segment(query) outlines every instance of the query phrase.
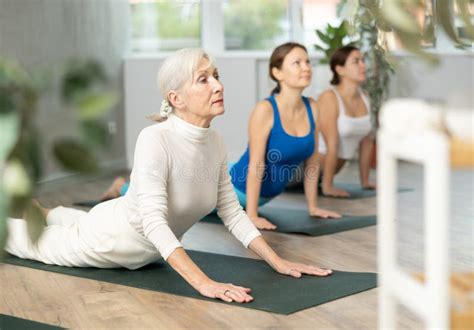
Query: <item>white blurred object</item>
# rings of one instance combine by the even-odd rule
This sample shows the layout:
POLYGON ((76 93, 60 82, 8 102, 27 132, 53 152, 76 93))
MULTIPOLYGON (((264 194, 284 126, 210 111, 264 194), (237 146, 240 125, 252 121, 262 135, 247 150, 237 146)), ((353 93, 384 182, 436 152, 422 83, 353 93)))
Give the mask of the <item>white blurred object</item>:
POLYGON ((394 134, 412 133, 421 132, 427 129, 440 129, 442 121, 442 113, 440 108, 436 108, 421 100, 415 99, 392 99, 385 104, 381 110, 380 117, 380 125, 385 130, 389 131, 394 134))
POLYGON ((395 134, 403 134, 407 133, 412 134, 422 133, 430 130, 449 133, 449 135, 463 140, 474 141, 474 109, 445 109, 437 105, 430 104, 422 100, 414 99, 392 99, 384 105, 379 117, 380 121, 380 125, 385 130, 395 134))
POLYGON ((448 221, 449 207, 450 138, 448 131, 465 136, 470 125, 463 122, 472 117, 469 113, 462 115, 457 112, 444 111, 438 106, 434 106, 416 99, 395 99, 386 103, 381 110, 380 119, 381 126, 377 136, 378 169, 377 174, 378 189, 377 196, 379 285, 380 283, 379 308, 380 314, 379 329, 391 329, 396 327, 396 305, 401 304, 417 314, 425 323, 427 328, 449 329, 450 320, 449 273, 449 225, 448 221), (397 261, 396 212, 397 162, 400 159, 422 164, 424 172, 424 215, 425 240, 424 262, 425 280, 422 284, 405 271, 400 268, 397 261))
POLYGON ((474 109, 466 109, 464 110, 461 109, 457 110, 450 110, 446 112, 445 117, 445 124, 448 131, 452 136, 463 140, 474 142, 474 109))

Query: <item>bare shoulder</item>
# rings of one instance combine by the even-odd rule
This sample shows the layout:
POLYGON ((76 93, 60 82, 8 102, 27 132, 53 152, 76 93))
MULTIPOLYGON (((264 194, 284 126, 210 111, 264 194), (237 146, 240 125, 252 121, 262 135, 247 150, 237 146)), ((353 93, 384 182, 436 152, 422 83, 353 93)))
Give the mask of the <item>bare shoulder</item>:
POLYGON ((264 128, 273 126, 273 112, 272 105, 266 100, 258 102, 252 111, 250 119, 250 125, 257 125, 264 128))
POLYGON ((335 94, 333 90, 332 89, 328 89, 324 91, 319 95, 318 100, 319 102, 328 103, 337 103, 337 99, 335 94))
POLYGON ((337 113, 338 109, 338 104, 336 96, 334 92, 332 89, 328 89, 319 95, 317 102, 319 106, 320 111, 325 112, 333 112, 337 113))

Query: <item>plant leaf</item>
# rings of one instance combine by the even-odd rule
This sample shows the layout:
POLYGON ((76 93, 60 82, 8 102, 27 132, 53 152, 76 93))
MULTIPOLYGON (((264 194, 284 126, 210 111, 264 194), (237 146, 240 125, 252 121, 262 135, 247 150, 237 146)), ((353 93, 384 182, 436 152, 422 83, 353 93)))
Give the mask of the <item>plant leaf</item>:
POLYGON ((10 112, 12 113, 4 114, 0 115, 0 164, 4 161, 9 154, 16 143, 18 138, 19 130, 20 120, 16 112, 10 112))
POLYGON ((84 146, 75 141, 68 139, 66 139, 55 143, 53 150, 54 154, 56 158, 61 164, 65 168, 71 170, 80 172, 87 173, 93 172, 98 170, 98 163, 96 159, 90 151, 84 146))
POLYGON ((4 170, 2 174, 2 182, 5 192, 10 196, 21 197, 25 196, 29 196, 32 190, 32 183, 25 168, 21 162, 16 159, 14 159, 7 162, 5 166, 4 170))
POLYGON ((331 40, 331 38, 330 37, 319 30, 316 30, 318 36, 321 40, 322 41, 327 44, 330 44, 331 40))
POLYGON ((2 258, 4 253, 4 249, 6 242, 8 234, 7 229, 7 221, 8 207, 9 209, 8 202, 8 197, 2 188, 1 184, 0 187, 0 261, 2 258))
POLYGON ((103 86, 107 79, 102 67, 98 62, 91 60, 72 59, 66 64, 65 73, 62 80, 62 96, 64 101, 69 102, 73 101, 77 96, 85 93, 93 89, 93 86, 103 86))
POLYGON ((470 39, 472 42, 474 39, 474 27, 471 20, 471 16, 469 10, 469 5, 468 0, 456 0, 456 4, 459 11, 459 15, 462 20, 464 24, 464 28, 467 35, 470 39))
POLYGON ((77 104, 78 109, 80 118, 84 120, 88 120, 97 118, 103 115, 116 105, 118 98, 117 94, 111 91, 106 91, 102 92, 93 92, 81 97, 77 104))
POLYGON ((81 129, 84 142, 91 147, 103 146, 107 144, 108 138, 108 132, 106 127, 104 123, 100 121, 94 120, 96 121, 82 121, 80 124, 80 129, 81 129))
POLYGON ((454 27, 452 1, 436 1, 436 14, 438 18, 438 22, 440 23, 448 37, 457 44, 462 44, 454 27))
MULTIPOLYGON (((407 13, 406 8, 403 8, 404 2, 400 1, 383 1, 382 7, 380 12, 384 20, 395 28, 399 30, 406 32, 404 33, 419 34, 420 30, 413 17, 412 17, 407 13)), ((442 1, 436 1, 439 2, 444 2, 442 1)))
POLYGON ((37 242, 41 235, 46 224, 46 220, 44 215, 41 209, 36 205, 30 202, 25 211, 25 219, 27 223, 27 227, 29 236, 33 244, 37 242))
POLYGON ((321 46, 316 44, 315 47, 316 50, 320 50, 320 51, 324 52, 327 50, 325 48, 321 47, 321 46))

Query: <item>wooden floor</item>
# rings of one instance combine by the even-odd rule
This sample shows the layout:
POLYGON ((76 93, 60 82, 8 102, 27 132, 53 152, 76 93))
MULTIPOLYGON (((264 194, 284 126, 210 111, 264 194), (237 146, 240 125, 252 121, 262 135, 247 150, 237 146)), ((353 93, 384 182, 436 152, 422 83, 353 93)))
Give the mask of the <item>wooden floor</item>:
MULTIPOLYGON (((112 328, 136 329, 147 328, 316 328, 374 329, 377 325, 377 289, 357 294, 287 316, 138 289, 8 265, 0 265, 0 313, 6 314, 64 327, 85 329, 112 328)), ((320 237, 311 237, 265 232, 264 237, 278 253, 287 258, 341 270, 354 271, 377 271, 376 249, 376 226, 320 237)), ((421 166, 401 164, 399 184, 415 190, 410 192, 399 194, 398 213, 399 260, 401 265, 411 272, 423 271, 423 233, 422 212, 423 198, 422 189, 423 179, 421 166)), ((474 176, 472 171, 458 171, 453 174, 450 194, 452 211, 451 228, 451 270, 474 270, 473 214, 473 183, 474 176)), ((256 258, 251 252, 243 248, 222 226, 198 223, 184 236, 183 242, 186 248, 223 254, 256 258)), ((49 207, 60 205, 70 206, 72 201, 96 198, 109 183, 113 175, 81 183, 70 180, 43 186, 38 194, 40 201, 49 207)), ((343 213, 362 214, 376 214, 376 198, 351 201, 321 199, 320 205, 343 213)), ((409 312, 401 308, 398 322, 402 329, 418 329, 423 325, 409 312)), ((296 208, 305 207, 304 195, 286 193, 271 202, 275 205, 282 201, 296 208)), ((357 170, 355 166, 350 165, 337 178, 341 181, 355 181, 357 170)))

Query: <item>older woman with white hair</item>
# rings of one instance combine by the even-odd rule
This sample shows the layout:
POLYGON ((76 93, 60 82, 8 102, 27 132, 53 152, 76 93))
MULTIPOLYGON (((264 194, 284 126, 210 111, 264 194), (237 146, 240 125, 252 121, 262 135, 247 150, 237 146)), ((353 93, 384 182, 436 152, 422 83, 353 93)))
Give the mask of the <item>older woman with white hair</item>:
POLYGON ((164 100, 159 115, 153 116, 159 122, 142 130, 137 141, 129 191, 125 196, 99 204, 88 212, 62 207, 46 210, 47 225, 37 243, 32 243, 29 238, 25 220, 9 218, 8 222, 9 236, 5 250, 16 256, 62 266, 136 269, 163 258, 192 286, 204 296, 231 302, 249 302, 254 299, 250 294, 250 289, 226 283, 219 283, 207 277, 185 252, 179 239, 190 227, 215 208, 230 232, 247 247, 259 255, 277 272, 298 278, 303 274, 326 276, 332 271, 313 266, 290 262, 279 257, 267 244, 239 204, 228 174, 226 154, 221 137, 209 127, 213 118, 224 113, 223 87, 219 80, 217 70, 206 53, 199 49, 183 49, 166 59, 159 72, 159 85, 164 100))

